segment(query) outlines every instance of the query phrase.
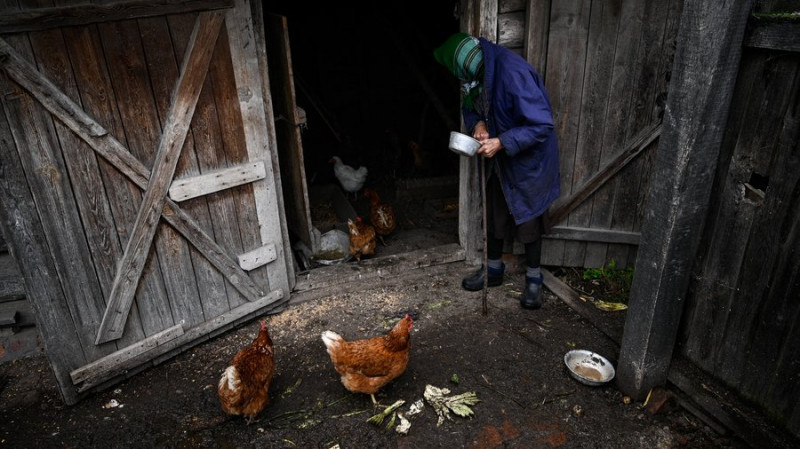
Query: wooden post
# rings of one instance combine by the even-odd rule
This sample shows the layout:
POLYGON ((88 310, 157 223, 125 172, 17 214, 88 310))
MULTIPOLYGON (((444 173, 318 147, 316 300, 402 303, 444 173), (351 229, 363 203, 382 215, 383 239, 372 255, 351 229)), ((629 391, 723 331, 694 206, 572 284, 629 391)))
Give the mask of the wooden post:
POLYGON ((711 189, 740 61, 743 38, 752 1, 722 3, 706 0, 687 0, 684 4, 663 127, 655 163, 655 172, 644 223, 617 371, 617 383, 623 392, 637 400, 642 400, 653 386, 665 385, 677 335, 692 266, 709 206, 711 189))

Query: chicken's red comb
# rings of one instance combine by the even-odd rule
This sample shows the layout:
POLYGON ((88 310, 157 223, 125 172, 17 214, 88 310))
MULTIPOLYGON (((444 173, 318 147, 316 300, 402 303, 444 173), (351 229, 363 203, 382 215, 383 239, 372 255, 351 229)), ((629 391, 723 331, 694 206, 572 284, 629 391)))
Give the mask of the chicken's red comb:
POLYGON ((261 321, 260 325, 260 329, 262 330, 266 329, 266 323, 265 321, 261 321))

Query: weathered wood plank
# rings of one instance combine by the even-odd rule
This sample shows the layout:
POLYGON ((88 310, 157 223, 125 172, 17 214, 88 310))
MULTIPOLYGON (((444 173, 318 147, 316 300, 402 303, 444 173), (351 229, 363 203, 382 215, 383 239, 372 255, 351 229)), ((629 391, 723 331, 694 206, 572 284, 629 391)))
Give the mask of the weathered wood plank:
POLYGON ((524 11, 516 11, 498 15, 498 44, 510 49, 520 49, 524 47, 525 28, 524 15, 524 11))
MULTIPOLYGON (((742 364, 736 367, 741 374, 740 384, 743 391, 778 410, 787 418, 798 413, 796 405, 800 396, 800 389, 790 381, 797 372, 798 359, 788 356, 800 347, 797 328, 800 323, 800 304, 797 300, 797 289, 800 285, 800 260, 797 256, 800 245, 800 206, 797 193, 800 185, 800 111, 800 60, 793 58, 778 63, 793 73, 791 90, 796 96, 787 103, 784 98, 774 98, 765 103, 774 108, 772 113, 782 117, 770 164, 769 187, 747 246, 750 256, 739 279, 737 303, 751 307, 752 313, 746 316, 746 308, 731 321, 733 338, 735 327, 747 323, 752 330, 750 339, 735 335, 741 345, 747 345, 746 357, 741 358, 742 364), (751 306, 750 302, 758 302, 758 306, 751 306), (781 115, 781 105, 786 108, 781 115)), ((772 88, 773 95, 785 92, 780 83, 772 88)), ((727 360, 720 360, 720 369, 727 368, 727 360)), ((759 147, 751 150, 756 153, 763 149, 759 147)))
POLYGON ((71 378, 74 384, 78 384, 85 381, 91 381, 92 379, 104 376, 109 371, 122 364, 127 360, 141 355, 158 347, 171 340, 183 335, 184 329, 182 324, 178 324, 174 326, 129 346, 123 348, 100 359, 94 361, 75 370, 70 373, 71 378))
POLYGON ((119 338, 122 334, 133 297, 156 231, 156 226, 164 205, 166 193, 177 163, 179 152, 183 145, 198 96, 206 75, 214 46, 223 18, 222 13, 204 13, 199 16, 181 71, 181 76, 172 97, 172 102, 154 163, 154 167, 131 238, 128 242, 122 259, 119 264, 117 274, 104 316, 97 334, 97 344, 119 338))
POLYGON ((580 299, 580 294, 555 276, 549 270, 543 269, 544 285, 552 292, 584 318, 588 320, 615 343, 619 344, 622 338, 622 326, 616 327, 611 325, 611 321, 602 315, 610 312, 604 312, 580 299))
MULTIPOLYGON (((84 355, 89 358, 98 357, 116 349, 113 344, 97 348, 85 334, 102 314, 102 293, 97 276, 94 271, 84 269, 92 266, 91 251, 84 235, 75 197, 72 192, 61 148, 58 141, 51 116, 24 93, 20 86, 10 86, 5 105, 10 125, 21 160, 38 210, 42 211, 42 224, 50 246, 49 251, 56 269, 52 275, 57 277, 68 298, 82 298, 84 301, 67 301, 70 311, 68 316, 85 325, 78 328, 84 355)), ((28 55, 31 51, 24 39, 12 37, 28 55)))
POLYGON ((610 161, 604 166, 591 178, 578 188, 574 189, 573 194, 558 200, 552 209, 551 215, 551 219, 554 224, 561 222, 575 207, 589 197, 609 179, 615 175, 632 160, 634 159, 645 149, 659 137, 662 131, 662 127, 661 123, 657 123, 644 131, 627 146, 614 160, 610 161))
MULTIPOLYGON (((208 295, 205 290, 219 290, 217 284, 220 279, 214 279, 215 284, 209 285, 203 267, 208 268, 208 262, 173 228, 162 222, 158 225, 154 240, 154 247, 159 263, 163 267, 162 276, 171 317, 167 327, 173 323, 183 322, 189 326, 205 321, 206 307, 201 298, 208 295)), ((180 15, 184 19, 178 23, 187 23, 187 27, 171 27, 166 17, 156 17, 137 20, 145 60, 148 67, 158 67, 158 73, 150 75, 150 83, 152 87, 155 112, 161 124, 167 122, 174 85, 179 78, 181 57, 186 54, 186 48, 191 41, 195 15, 180 15)), ((192 133, 187 134, 175 167, 175 176, 194 169, 196 158, 192 133)), ((192 116, 192 131, 198 128, 192 116)), ((209 85, 206 80, 203 90, 209 85)), ((201 213, 197 220, 204 219, 201 213)), ((149 276, 142 276, 141 282, 149 276)))
MULTIPOLYGON (((558 2, 551 4, 550 29, 547 70, 551 75, 547 77, 547 88, 552 107, 555 130, 559 140, 559 159, 561 179, 561 196, 570 195, 575 187, 574 175, 580 120, 580 114, 571 112, 580 110, 582 89, 590 22, 591 0, 575 2, 558 2)), ((563 256, 560 265, 571 266, 581 266, 583 262, 583 243, 565 242, 563 256)))
POLYGON ((744 42, 744 46, 771 50, 800 52, 800 24, 794 19, 763 18, 755 16, 750 19, 744 42))
MULTIPOLYGON (((6 252, 0 255, 0 303, 7 301, 14 301, 25 297, 25 288, 23 278, 16 261, 10 253, 6 252)), ((1 114, 0 118, 4 118, 1 114)))
MULTIPOLYGON (((111 201, 104 182, 96 154, 90 150, 86 144, 59 120, 54 120, 54 129, 60 142, 66 166, 70 175, 72 190, 81 217, 82 229, 72 231, 85 233, 93 262, 92 268, 99 278, 102 297, 90 298, 83 298, 79 301, 92 305, 96 310, 89 322, 96 324, 100 319, 105 306, 104 298, 110 293, 113 282, 116 263, 122 253, 122 246, 115 228, 111 201)), ((52 82, 58 85, 59 92, 69 98, 80 98, 73 70, 65 70, 64 67, 72 67, 66 43, 60 29, 29 34, 29 38, 41 71, 52 82)), ((134 313, 130 325, 125 328, 129 334, 119 344, 126 345, 134 342, 144 336, 138 314, 134 313)), ((106 135, 107 130, 91 120, 81 124, 91 130, 99 131, 99 137, 106 135)), ((79 61, 87 55, 81 55, 75 61, 79 61)))
POLYGON ((276 246, 271 243, 268 244, 250 251, 239 256, 239 263, 243 270, 249 271, 264 265, 273 261, 277 258, 276 246))
POLYGON ((190 178, 185 178, 173 181, 169 189, 169 197, 175 201, 179 202, 227 189, 259 180, 264 179, 266 175, 265 165, 263 161, 256 161, 232 167, 218 170, 214 172, 206 173, 190 178))
POLYGON ((95 377, 86 378, 78 388, 78 392, 86 392, 108 380, 125 372, 130 369, 135 369, 149 360, 157 362, 160 355, 167 354, 179 349, 183 346, 193 344, 212 333, 216 329, 222 328, 243 317, 261 311, 278 302, 285 297, 281 290, 276 290, 263 297, 251 302, 246 303, 226 313, 216 317, 197 326, 184 330, 183 334, 169 340, 161 342, 149 350, 123 360, 103 371, 98 373, 95 377))
MULTIPOLYGON (((125 146, 131 157, 152 168, 162 129, 162 123, 159 119, 156 98, 142 42, 139 25, 136 21, 103 22, 97 25, 104 61, 104 68, 108 73, 115 102, 114 106, 122 122, 117 137, 125 146)), ((161 261, 157 248, 148 252, 142 278, 138 280, 135 304, 142 320, 142 327, 146 335, 151 335, 175 324, 169 305, 169 298, 165 278, 167 260, 161 261)), ((133 237, 135 223, 143 203, 143 195, 137 191, 136 207, 131 221, 121 221, 114 223, 122 243, 123 251, 114 266, 116 279, 125 248, 133 237)))
MULTIPOLYGON (((143 190, 147 186, 149 178, 149 170, 118 141, 107 133, 101 138, 93 138, 80 123, 71 118, 85 113, 81 108, 58 91, 55 86, 24 61, 0 38, 0 56, 5 56, 4 67, 10 75, 41 102, 45 107, 85 141, 99 154, 143 190)), ((213 263, 237 289, 249 298, 256 298, 263 295, 261 288, 256 285, 227 253, 224 249, 215 243, 203 229, 196 225, 191 217, 172 201, 167 200, 162 216, 213 263)))
MULTIPOLYGON (((628 63, 631 73, 628 81, 631 94, 624 124, 624 142, 635 138, 643 130, 661 119, 651 116, 657 97, 660 93, 656 91, 658 78, 666 75, 657 72, 663 54, 662 49, 665 39, 664 35, 669 13, 669 2, 643 2, 641 18, 643 24, 639 34, 635 39, 631 53, 635 55, 628 63)), ((633 231, 637 217, 641 215, 642 204, 638 200, 642 184, 647 180, 644 176, 648 175, 648 158, 637 158, 617 176, 616 188, 611 206, 610 229, 624 231, 633 231)), ((627 245, 609 244, 605 250, 605 258, 595 260, 604 263, 613 260, 618 262, 618 266, 626 266, 630 256, 636 250, 627 245)), ((590 245, 587 251, 592 250, 590 245)))
POLYGON ((333 286, 355 281, 390 276, 404 271, 457 261, 465 259, 465 253, 459 244, 451 244, 432 248, 414 251, 402 254, 379 257, 362 260, 355 271, 348 267, 346 274, 339 266, 334 265, 317 268, 299 276, 294 292, 300 293, 318 289, 325 289, 333 286))
POLYGON ((558 226, 551 228, 550 232, 544 236, 547 239, 555 239, 602 242, 605 243, 613 243, 631 245, 638 245, 640 241, 640 234, 637 232, 632 232, 589 228, 567 227, 558 226))
MULTIPOLYGON (((222 32, 219 38, 216 51, 218 56, 213 60, 209 73, 213 82, 213 89, 215 113, 220 124, 219 132, 221 140, 219 148, 222 152, 203 151, 199 154, 201 166, 210 168, 216 160, 217 167, 248 162, 242 112, 238 99, 239 93, 233 72, 231 54, 229 32, 222 32)), ((207 197, 215 225, 214 234, 216 241, 234 255, 262 245, 258 235, 257 222, 252 185, 248 184, 214 194, 207 197)), ((259 285, 267 285, 266 268, 261 268, 249 273, 250 277, 259 285)), ((234 308, 249 300, 230 291, 228 296, 229 308, 234 308)), ((271 171, 267 171, 267 176, 271 176, 271 171)))
MULTIPOLYGON (((267 148, 278 148, 276 134, 276 119, 274 111, 271 86, 269 76, 268 60, 266 52, 267 46, 264 20, 265 14, 262 2, 254 2, 249 2, 253 19, 256 55, 258 61, 259 77, 263 87, 262 94, 266 117, 266 125, 265 129, 267 148)), ((282 251, 284 265, 289 284, 289 289, 293 289, 295 284, 295 262, 293 253, 290 249, 282 251)), ((278 213, 280 220, 280 226, 282 230, 283 240, 282 248, 289 249, 292 243, 289 234, 286 213, 278 213)), ((277 202, 279 211, 285 211, 286 207, 280 179, 280 169, 275 174, 276 178, 277 202)), ((272 167, 280 167, 278 151, 269 151, 268 153, 271 159, 272 167)), ((276 310, 284 306, 276 306, 276 310)), ((288 294, 284 303, 288 301, 288 294)))
POLYGON ((739 65, 741 46, 751 2, 724 5, 700 0, 684 1, 682 21, 696 26, 681 26, 663 130, 659 145, 670 150, 657 152, 655 175, 647 208, 648 218, 642 229, 642 238, 631 295, 617 374, 617 383, 624 392, 637 399, 642 398, 654 386, 665 383, 679 325, 692 265, 699 243, 699 232, 706 216, 721 141, 739 65), (718 65, 712 74, 707 69, 708 60, 718 61, 718 65))
POLYGON ((71 310, 66 299, 70 292, 62 287, 47 238, 49 229, 45 229, 31 190, 37 186, 29 184, 20 154, 29 153, 23 141, 17 142, 11 129, 24 123, 19 120, 10 120, 19 115, 22 96, 11 83, 9 77, 0 77, 0 101, 3 107, 0 126, 0 200, 3 206, 0 211, 5 236, 9 236, 8 247, 18 261, 20 270, 27 285, 27 297, 36 311, 40 323, 46 324, 40 332, 52 353, 51 360, 56 379, 64 394, 65 403, 73 404, 78 401, 77 394, 65 380, 69 368, 85 363, 87 357, 82 347, 81 338, 74 327, 71 310))
MULTIPOLYGON (((754 299, 740 301, 741 297, 762 297, 759 293, 774 266, 776 253, 765 243, 775 238, 775 222, 783 212, 779 210, 767 212, 761 203, 747 199, 745 186, 754 172, 767 174, 773 172, 774 159, 782 156, 774 152, 785 112, 792 100, 779 85, 764 76, 783 64, 768 55, 741 58, 743 65, 737 76, 737 91, 732 105, 726 140, 730 148, 720 160, 729 162, 720 167, 718 178, 721 183, 715 213, 709 217, 709 234, 706 238, 710 242, 705 259, 702 278, 697 280, 698 284, 686 322, 691 324, 687 329, 686 351, 698 365, 712 372, 718 371, 721 378, 733 384, 758 372, 761 368, 742 370, 748 353, 741 348, 748 346, 758 325, 755 319, 764 304, 754 299), (750 278, 743 285, 739 285, 740 278, 750 278), (761 217, 769 217, 766 223, 761 217)), ((775 74, 774 79, 791 77, 791 73, 775 74)))
POLYGON ((294 78, 291 55, 288 24, 285 16, 267 15, 266 19, 265 31, 268 35, 265 42, 269 65, 270 84, 282 87, 273 91, 272 99, 274 112, 285 120, 278 120, 275 126, 280 173, 286 208, 286 223, 296 236, 314 252, 319 250, 318 234, 314 233, 310 213, 308 188, 306 182, 305 166, 300 128, 302 124, 297 108, 294 78))
POLYGON ((526 7, 526 0, 498 0, 498 11, 500 14, 509 12, 513 12, 524 11, 526 7))
MULTIPOLYGON (((225 23, 227 28, 230 45, 234 79, 237 89, 245 140, 244 153, 240 156, 246 160, 270 160, 269 156, 266 115, 258 55, 256 48, 255 27, 247 2, 243 0, 236 0, 234 9, 228 10, 225 23)), ((256 223, 241 229, 248 240, 244 240, 245 248, 256 248, 268 242, 275 242, 279 260, 284 260, 284 249, 282 244, 286 230, 280 214, 276 213, 280 204, 276 194, 281 191, 279 173, 275 173, 277 169, 270 164, 267 167, 267 178, 248 185, 253 191, 254 206, 241 211, 240 217, 246 217, 245 212, 255 211, 256 223)), ((285 264, 270 264, 264 267, 269 290, 281 289, 288 295, 289 286, 288 271, 285 264)), ((257 269, 250 274, 257 275, 257 269)))
POLYGON ((74 6, 62 6, 19 11, 0 11, 0 33, 16 33, 30 31, 37 31, 50 28, 80 26, 103 22, 124 20, 225 8, 230 8, 234 0, 199 0, 195 1, 179 0, 132 0, 103 4, 92 4, 86 3, 74 6))
MULTIPOLYGON (((580 109, 574 112, 578 119, 572 180, 572 192, 576 191, 592 177, 597 178, 601 165, 601 156, 609 151, 603 147, 607 109, 609 104, 614 70, 614 57, 618 43, 618 29, 620 29, 622 0, 616 0, 607 2, 592 2, 591 15, 589 19, 586 57, 583 63, 583 78, 581 88, 580 109)), ((564 246, 570 259, 569 266, 603 266, 605 262, 605 249, 607 245, 594 245, 583 243, 571 243, 564 246)), ((575 204, 573 211, 568 215, 566 223, 571 227, 590 227, 593 215, 594 201, 590 200, 575 204)), ((601 189, 603 184, 614 178, 606 177, 593 189, 593 193, 601 189)))
POLYGON ((550 6, 551 2, 548 0, 529 0, 527 3, 525 23, 527 24, 525 33, 523 57, 537 70, 544 81, 546 86, 550 86, 547 80, 547 55, 549 42, 550 22, 550 6))

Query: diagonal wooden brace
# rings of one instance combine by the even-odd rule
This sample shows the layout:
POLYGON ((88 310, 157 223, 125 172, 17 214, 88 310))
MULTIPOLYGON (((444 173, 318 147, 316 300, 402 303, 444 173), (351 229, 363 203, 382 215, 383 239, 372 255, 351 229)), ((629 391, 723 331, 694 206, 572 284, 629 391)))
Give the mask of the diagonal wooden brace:
POLYGON ((122 258, 119 264, 108 303, 96 339, 96 345, 120 338, 124 331, 124 327, 166 200, 166 195, 174 173, 208 69, 224 15, 218 12, 207 12, 199 14, 187 48, 179 78, 172 96, 171 105, 157 150, 152 173, 129 240, 122 258))

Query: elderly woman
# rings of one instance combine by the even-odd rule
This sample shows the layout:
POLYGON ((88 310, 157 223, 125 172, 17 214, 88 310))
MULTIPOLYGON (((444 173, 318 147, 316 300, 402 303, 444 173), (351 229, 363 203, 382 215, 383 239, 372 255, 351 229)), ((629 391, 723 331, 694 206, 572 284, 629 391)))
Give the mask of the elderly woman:
POLYGON ((505 266, 501 261, 504 239, 514 237, 524 245, 526 264, 526 288, 520 300, 522 308, 537 309, 542 306, 541 293, 542 276, 540 266, 542 237, 548 230, 547 210, 560 193, 558 149, 550 102, 541 78, 535 69, 516 53, 482 38, 478 39, 464 33, 455 33, 433 52, 435 59, 462 81, 463 99, 462 113, 466 129, 482 144, 477 153, 487 159, 486 177, 487 223, 487 271, 483 267, 462 281, 463 288, 472 291, 481 290, 484 284, 484 271, 488 272, 487 286, 498 286, 502 284, 505 266))

